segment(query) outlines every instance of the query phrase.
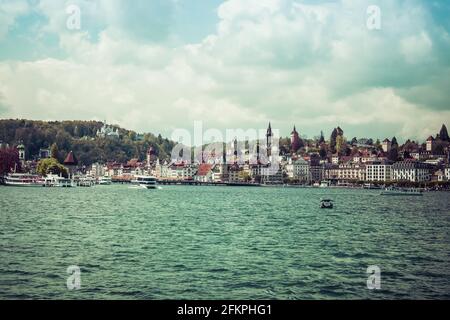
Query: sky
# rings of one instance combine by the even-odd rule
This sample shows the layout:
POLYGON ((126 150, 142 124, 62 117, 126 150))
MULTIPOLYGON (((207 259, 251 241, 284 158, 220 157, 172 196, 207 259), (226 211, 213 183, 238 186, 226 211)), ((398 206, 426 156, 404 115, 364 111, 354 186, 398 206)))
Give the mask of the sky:
POLYGON ((414 139, 421 141, 438 132, 442 124, 450 125, 450 1, 382 0, 293 1, 289 0, 70 0, 0 0, 0 118, 21 118, 41 120, 101 120, 140 132, 150 132, 170 137, 173 131, 181 128, 192 130, 195 121, 202 121, 205 129, 266 128, 269 121, 284 136, 289 135, 295 125, 302 136, 317 137, 322 129, 327 137, 335 126, 340 126, 348 139, 355 137, 414 139))

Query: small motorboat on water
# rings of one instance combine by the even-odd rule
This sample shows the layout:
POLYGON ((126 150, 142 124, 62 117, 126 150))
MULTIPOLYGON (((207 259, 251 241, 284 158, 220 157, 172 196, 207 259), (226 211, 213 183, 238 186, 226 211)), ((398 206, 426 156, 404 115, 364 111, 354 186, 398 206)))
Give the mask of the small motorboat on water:
POLYGON ((333 209, 334 206, 333 201, 334 200, 328 199, 323 199, 321 200, 321 204, 320 208, 323 209, 333 209))

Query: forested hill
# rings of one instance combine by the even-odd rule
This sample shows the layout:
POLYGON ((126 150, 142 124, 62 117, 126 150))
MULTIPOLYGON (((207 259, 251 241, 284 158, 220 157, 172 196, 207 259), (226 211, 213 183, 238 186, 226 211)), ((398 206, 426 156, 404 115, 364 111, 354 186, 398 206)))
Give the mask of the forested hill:
POLYGON ((16 145, 22 142, 26 148, 27 159, 31 160, 37 157, 41 148, 49 148, 56 142, 59 152, 58 157, 61 162, 64 157, 69 151, 73 151, 81 164, 88 165, 97 162, 115 161, 124 162, 132 158, 145 159, 147 151, 150 146, 154 148, 156 155, 163 159, 170 157, 170 153, 174 145, 172 141, 162 138, 161 135, 156 136, 150 133, 139 135, 136 132, 124 129, 117 126, 112 126, 119 131, 119 138, 109 137, 97 137, 97 131, 103 127, 103 123, 96 121, 54 121, 50 122, 42 121, 20 120, 0 120, 0 142, 16 145))

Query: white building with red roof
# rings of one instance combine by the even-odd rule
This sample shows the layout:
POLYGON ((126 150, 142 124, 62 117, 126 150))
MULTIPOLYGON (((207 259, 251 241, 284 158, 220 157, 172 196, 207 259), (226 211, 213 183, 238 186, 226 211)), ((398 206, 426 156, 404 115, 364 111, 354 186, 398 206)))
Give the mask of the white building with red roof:
POLYGON ((203 183, 209 182, 213 182, 213 170, 215 166, 215 165, 207 163, 203 163, 205 164, 200 164, 200 165, 197 172, 194 177, 194 180, 198 182, 205 182, 203 183))

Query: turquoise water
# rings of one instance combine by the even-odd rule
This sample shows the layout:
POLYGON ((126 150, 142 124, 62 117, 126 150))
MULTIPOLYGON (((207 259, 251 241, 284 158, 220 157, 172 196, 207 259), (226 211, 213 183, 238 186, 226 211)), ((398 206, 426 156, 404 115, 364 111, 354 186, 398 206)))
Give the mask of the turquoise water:
POLYGON ((0 187, 0 299, 338 299, 403 299, 420 298, 450 299, 450 198, 448 193, 429 193, 422 197, 380 197, 376 191, 335 189, 305 189, 163 186, 161 190, 130 189, 126 186, 98 186, 91 188, 59 189, 0 187), (381 291, 368 291, 366 269, 371 264, 381 268, 381 291), (73 264, 81 268, 81 289, 70 291, 66 287, 67 268, 73 264), (336 202, 335 210, 320 210, 319 205, 320 197, 332 197, 336 202))

